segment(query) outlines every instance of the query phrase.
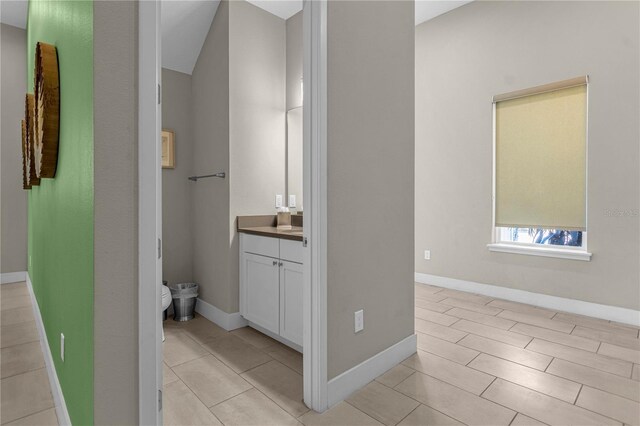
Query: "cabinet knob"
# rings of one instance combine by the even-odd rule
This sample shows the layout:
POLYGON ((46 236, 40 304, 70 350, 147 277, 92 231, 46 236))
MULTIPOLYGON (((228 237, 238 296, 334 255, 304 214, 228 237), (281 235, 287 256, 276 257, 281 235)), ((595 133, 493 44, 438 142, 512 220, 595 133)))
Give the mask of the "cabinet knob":
POLYGON ((279 262, 279 266, 282 267, 283 265, 283 263, 281 262, 279 262))
POLYGON ((273 264, 272 262, 273 266, 274 266, 278 265, 278 261, 274 260, 273 259, 273 264))

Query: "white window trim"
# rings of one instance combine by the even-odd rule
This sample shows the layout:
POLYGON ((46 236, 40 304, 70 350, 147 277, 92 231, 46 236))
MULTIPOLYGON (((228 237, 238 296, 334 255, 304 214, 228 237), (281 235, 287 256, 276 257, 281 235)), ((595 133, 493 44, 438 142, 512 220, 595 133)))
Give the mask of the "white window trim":
POLYGON ((593 254, 587 251, 587 232, 583 232, 582 237, 582 247, 549 245, 520 242, 509 242, 500 240, 500 231, 494 224, 493 231, 493 242, 487 245, 488 249, 493 252, 497 252, 537 256, 586 261, 590 261, 593 254))
MULTIPOLYGON (((499 231, 495 224, 496 178, 496 100, 494 99, 492 103, 493 113, 492 118, 493 144, 492 167, 492 226, 491 243, 486 245, 489 251, 496 252, 567 259, 571 260, 590 261, 593 254, 587 250, 587 232, 584 231, 582 237, 582 247, 556 246, 516 242, 504 242, 500 240, 499 231)), ((587 104, 586 131, 586 154, 585 159, 586 163, 585 198, 588 207, 588 154, 589 128, 588 124, 589 118, 589 79, 586 75, 587 104)), ((588 209, 587 211, 587 230, 588 228, 588 209)))
POLYGON ((584 261, 591 261, 592 253, 582 250, 552 247, 543 245, 537 246, 530 246, 522 244, 512 243, 492 243, 487 245, 488 249, 493 252, 497 252, 537 256, 584 261))

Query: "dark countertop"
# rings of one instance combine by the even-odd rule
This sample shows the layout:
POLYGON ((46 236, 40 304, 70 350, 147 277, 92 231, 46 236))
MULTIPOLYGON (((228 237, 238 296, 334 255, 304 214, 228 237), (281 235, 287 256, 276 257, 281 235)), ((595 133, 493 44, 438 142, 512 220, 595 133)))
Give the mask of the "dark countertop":
POLYGON ((303 241, 303 228, 298 226, 293 226, 291 230, 285 230, 279 229, 274 226, 255 226, 241 227, 239 226, 237 230, 242 233, 250 234, 269 237, 291 240, 298 241, 303 241))
POLYGON ((253 216, 238 216, 236 222, 237 231, 244 233, 262 236, 284 239, 298 241, 303 241, 302 215, 292 215, 292 230, 286 230, 276 228, 277 218, 275 215, 255 215, 253 216))

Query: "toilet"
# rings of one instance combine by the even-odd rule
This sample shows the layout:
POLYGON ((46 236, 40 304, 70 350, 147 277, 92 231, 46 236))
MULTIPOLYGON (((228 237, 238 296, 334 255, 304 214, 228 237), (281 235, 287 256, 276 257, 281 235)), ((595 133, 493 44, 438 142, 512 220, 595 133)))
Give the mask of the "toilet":
MULTIPOLYGON (((171 305, 172 301, 171 291, 167 285, 163 284, 162 287, 162 311, 164 312, 171 305)), ((162 341, 165 341, 164 330, 162 327, 162 341)))

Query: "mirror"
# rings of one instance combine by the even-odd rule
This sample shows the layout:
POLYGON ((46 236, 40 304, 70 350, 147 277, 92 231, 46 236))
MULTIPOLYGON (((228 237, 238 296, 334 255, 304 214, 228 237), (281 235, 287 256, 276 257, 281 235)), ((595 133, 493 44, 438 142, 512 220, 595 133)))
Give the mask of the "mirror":
MULTIPOLYGON (((295 210, 302 211, 303 195, 302 191, 303 189, 303 107, 298 107, 287 111, 287 164, 286 168, 287 178, 287 192, 289 196, 286 201, 290 201, 291 196, 295 196, 295 210)), ((289 203, 289 207, 293 208, 292 203, 289 203)))

